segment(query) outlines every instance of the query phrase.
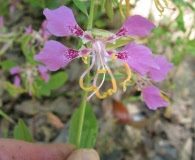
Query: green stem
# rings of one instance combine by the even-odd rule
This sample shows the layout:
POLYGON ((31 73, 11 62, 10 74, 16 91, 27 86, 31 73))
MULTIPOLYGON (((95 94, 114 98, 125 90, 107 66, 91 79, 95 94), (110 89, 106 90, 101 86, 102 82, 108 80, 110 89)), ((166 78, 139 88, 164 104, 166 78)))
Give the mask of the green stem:
POLYGON ((92 27, 94 14, 95 0, 91 0, 90 10, 89 19, 88 23, 87 30, 92 30, 92 27))
MULTIPOLYGON (((86 92, 85 90, 84 93, 82 97, 81 108, 81 112, 79 120, 79 125, 77 137, 76 144, 77 148, 80 148, 80 145, 82 133, 83 126, 85 113, 86 105, 86 98, 88 94, 87 90, 86 92)), ((94 8, 94 4, 95 0, 91 0, 90 11, 88 25, 87 30, 91 30, 92 29, 93 21, 94 8)), ((88 87, 90 82, 90 75, 88 72, 85 79, 85 86, 88 87)), ((88 56, 88 62, 86 66, 86 68, 89 68, 90 64, 90 59, 88 56)))

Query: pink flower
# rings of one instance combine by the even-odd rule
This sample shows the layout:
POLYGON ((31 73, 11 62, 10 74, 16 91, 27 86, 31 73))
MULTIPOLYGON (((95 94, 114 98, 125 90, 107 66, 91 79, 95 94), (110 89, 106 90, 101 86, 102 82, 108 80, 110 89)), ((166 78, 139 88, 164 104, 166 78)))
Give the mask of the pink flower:
POLYGON ((91 42, 90 48, 84 48, 77 50, 72 49, 65 46, 59 42, 52 40, 48 41, 38 55, 35 55, 34 59, 45 64, 50 71, 55 71, 65 66, 75 58, 82 57, 83 62, 87 63, 86 59, 90 55, 91 59, 90 67, 82 74, 79 82, 82 89, 94 92, 86 99, 89 100, 95 93, 98 98, 104 98, 109 95, 113 94, 117 88, 115 79, 108 64, 108 59, 112 60, 113 62, 117 59, 123 62, 127 71, 128 78, 124 82, 124 87, 130 76, 130 68, 135 72, 141 75, 143 75, 149 72, 151 68, 158 69, 160 68, 155 62, 150 49, 142 45, 136 45, 134 42, 125 46, 123 51, 117 52, 114 50, 106 50, 106 43, 109 42, 110 43, 124 36, 147 36, 154 27, 155 29, 155 25, 146 19, 138 15, 132 16, 128 18, 121 28, 116 34, 104 39, 99 38, 95 39, 88 32, 84 32, 78 25, 75 19, 71 9, 65 6, 62 6, 54 10, 46 9, 43 12, 46 17, 47 21, 47 28, 53 35, 62 37, 71 35, 76 36, 82 38, 83 42, 91 42), (91 87, 84 87, 83 80, 86 74, 96 66, 97 68, 97 72, 94 77, 93 83, 91 87), (99 90, 103 84, 105 79, 106 73, 111 77, 112 87, 102 94, 99 93, 99 90), (103 73, 103 78, 98 84, 99 75, 103 73))
POLYGON ((18 73, 21 72, 22 68, 18 66, 16 67, 11 68, 10 73, 11 74, 13 75, 18 73))
POLYGON ((34 33, 33 32, 32 25, 30 25, 26 28, 25 33, 27 35, 34 33))
POLYGON ((160 107, 163 107, 168 106, 168 102, 166 101, 162 98, 160 90, 156 87, 152 85, 148 86, 142 89, 142 92, 144 100, 148 107, 149 108, 153 110, 155 110, 160 107))
POLYGON ((15 75, 14 78, 14 85, 17 87, 21 86, 20 85, 21 80, 20 73, 22 70, 22 68, 18 66, 16 67, 14 67, 10 69, 10 73, 11 75, 15 75))
POLYGON ((133 42, 125 46, 122 52, 118 52, 117 57, 117 58, 121 59, 127 63, 133 71, 138 73, 142 75, 146 74, 151 68, 154 69, 158 70, 159 68, 159 67, 154 61, 151 50, 148 48, 144 46, 140 45, 136 45, 135 42, 133 42))
POLYGON ((150 68, 149 72, 148 73, 148 74, 153 81, 155 82, 159 82, 165 79, 168 72, 173 68, 173 64, 167 61, 165 57, 163 56, 159 56, 154 59, 154 60, 157 65, 158 63, 159 69, 154 68, 150 68))

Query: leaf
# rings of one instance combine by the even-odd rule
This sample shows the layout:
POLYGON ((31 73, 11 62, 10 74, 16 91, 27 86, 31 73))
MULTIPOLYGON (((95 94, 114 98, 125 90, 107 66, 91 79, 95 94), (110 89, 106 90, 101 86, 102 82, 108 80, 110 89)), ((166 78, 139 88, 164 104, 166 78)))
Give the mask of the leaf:
POLYGON ((1 116, 7 120, 12 123, 15 123, 13 119, 0 109, 0 116, 1 116))
POLYGON ((33 142, 33 139, 31 134, 28 128, 22 119, 19 119, 18 123, 14 128, 14 138, 19 140, 23 140, 29 142, 33 142))
POLYGON ((11 68, 18 66, 18 64, 17 63, 10 60, 6 60, 0 63, 0 64, 4 70, 9 71, 10 71, 11 68))
POLYGON ((112 43, 108 43, 106 46, 107 49, 110 50, 118 48, 130 43, 134 40, 135 39, 133 39, 130 37, 123 37, 121 38, 116 40, 114 44, 112 43))
POLYGON ((92 34, 96 36, 103 36, 101 37, 106 38, 114 34, 110 32, 102 29, 98 29, 94 28, 96 29, 92 29, 92 34))
POLYGON ((151 120, 151 118, 149 119, 140 120, 138 121, 133 119, 130 114, 126 107, 120 102, 118 102, 114 100, 113 103, 113 113, 118 122, 124 124, 129 125, 136 128, 142 128, 148 126, 148 125, 151 120))
POLYGON ((74 4, 88 17, 87 9, 86 8, 84 4, 79 0, 73 0, 74 4))
POLYGON ((31 45, 31 43, 32 37, 29 35, 25 35, 22 40, 21 46, 22 50, 23 53, 27 61, 31 63, 32 64, 36 65, 39 64, 35 61, 34 60, 35 50, 33 45, 31 45))
MULTIPOLYGON (((92 108, 88 102, 86 105, 86 107, 83 126, 81 137, 80 148, 92 148, 94 145, 97 135, 98 129, 98 125, 97 120, 95 116, 92 108)), ((69 137, 69 142, 72 144, 76 145, 78 131, 80 119, 80 116, 82 111, 82 107, 77 108, 72 116, 70 124, 69 137)))
POLYGON ((67 73, 62 71, 60 72, 58 72, 52 75, 51 76, 47 84, 48 88, 51 90, 58 89, 60 87, 67 81, 68 77, 67 73))
POLYGON ((113 100, 113 114, 116 119, 119 123, 128 124, 131 120, 132 122, 132 119, 130 115, 130 114, 125 106, 121 103, 115 100, 113 100))
POLYGON ((36 80, 34 85, 33 86, 34 92, 36 97, 40 97, 39 98, 43 96, 50 96, 51 92, 50 88, 49 88, 47 83, 43 80, 41 79, 37 79, 39 80, 36 80))
MULTIPOLYGON (((126 78, 128 76, 124 74, 115 74, 113 75, 116 81, 117 80, 121 80, 126 78)), ((106 74, 105 76, 105 80, 111 80, 111 79, 110 75, 106 74)), ((103 77, 103 74, 100 74, 98 78, 99 79, 101 79, 102 81, 103 77)))
POLYGON ((195 45, 195 40, 189 40, 186 46, 185 45, 186 49, 185 47, 186 51, 186 53, 190 54, 194 56, 195 56, 195 47, 194 43, 195 45))
POLYGON ((5 87, 5 88, 9 93, 11 96, 16 97, 20 94, 25 92, 25 90, 23 88, 14 86, 14 85, 9 82, 6 82, 5 87))
POLYGON ((176 19, 178 25, 177 26, 178 28, 184 32, 186 31, 184 23, 183 12, 179 7, 179 14, 177 18, 176 19))
POLYGON ((110 20, 113 21, 113 9, 112 0, 106 0, 105 5, 105 7, 106 13, 110 20))

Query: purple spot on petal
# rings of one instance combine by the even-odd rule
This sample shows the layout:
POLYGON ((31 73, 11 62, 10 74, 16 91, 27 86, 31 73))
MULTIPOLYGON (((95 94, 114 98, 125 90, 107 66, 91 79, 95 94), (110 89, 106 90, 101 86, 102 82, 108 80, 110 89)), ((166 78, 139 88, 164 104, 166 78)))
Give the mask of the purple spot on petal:
POLYGON ((126 29, 122 27, 117 33, 116 32, 117 37, 121 37, 125 35, 126 35, 127 31, 126 29))

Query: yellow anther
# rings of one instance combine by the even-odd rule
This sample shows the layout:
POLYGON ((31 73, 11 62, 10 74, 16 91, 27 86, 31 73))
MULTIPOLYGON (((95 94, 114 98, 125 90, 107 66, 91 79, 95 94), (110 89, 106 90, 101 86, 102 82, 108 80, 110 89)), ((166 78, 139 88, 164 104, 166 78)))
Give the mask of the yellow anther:
POLYGON ((108 89, 107 91, 102 94, 99 93, 99 90, 96 91, 96 96, 101 99, 105 98, 109 95, 111 95, 116 92, 117 88, 116 81, 115 79, 111 79, 113 89, 112 87, 112 89, 108 89))
POLYGON ((112 57, 112 61, 115 61, 117 58, 115 54, 113 52, 111 56, 112 57))
POLYGON ((85 91, 89 91, 87 92, 95 90, 98 88, 96 86, 86 87, 84 87, 83 80, 83 78, 80 78, 79 80, 79 84, 81 88, 85 91))
POLYGON ((126 70, 127 76, 128 77, 124 80, 123 85, 123 91, 126 91, 126 84, 131 78, 131 71, 129 65, 126 63, 124 63, 124 66, 126 70))
POLYGON ((86 65, 88 62, 87 60, 88 56, 87 54, 86 54, 82 56, 82 60, 86 65))
POLYGON ((97 70, 97 73, 95 74, 106 74, 107 70, 106 72, 106 69, 100 69, 102 70, 97 70))
MULTIPOLYGON (((164 11, 165 6, 164 8, 163 6, 159 0, 154 0, 155 4, 155 5, 157 9, 160 13, 161 16, 164 11)), ((166 7, 168 7, 168 3, 167 0, 163 0, 164 3, 166 7)))
POLYGON ((120 0, 119 5, 119 11, 123 19, 125 19, 125 16, 123 12, 122 5, 122 1, 124 0, 120 0))

